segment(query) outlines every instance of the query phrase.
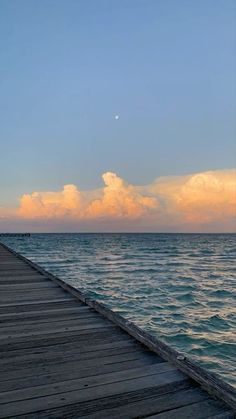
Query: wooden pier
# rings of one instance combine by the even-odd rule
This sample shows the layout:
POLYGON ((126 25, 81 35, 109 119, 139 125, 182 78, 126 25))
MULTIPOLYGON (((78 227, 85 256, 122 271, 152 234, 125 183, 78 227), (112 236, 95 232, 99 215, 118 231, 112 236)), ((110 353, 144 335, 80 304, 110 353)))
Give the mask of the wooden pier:
POLYGON ((226 383, 163 343, 148 334, 101 304, 88 298, 80 292, 26 259, 0 244, 0 418, 49 419, 55 418, 66 419, 77 418, 98 419, 109 418, 194 419, 212 418, 219 419, 234 418, 234 411, 236 400, 234 389, 226 383))
POLYGON ((0 237, 30 237, 30 233, 0 233, 0 237))

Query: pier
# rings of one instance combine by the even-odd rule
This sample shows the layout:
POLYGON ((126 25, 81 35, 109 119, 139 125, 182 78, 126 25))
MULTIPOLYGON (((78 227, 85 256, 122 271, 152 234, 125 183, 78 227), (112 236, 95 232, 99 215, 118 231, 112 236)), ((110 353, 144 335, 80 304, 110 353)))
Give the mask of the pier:
POLYGON ((49 419, 67 419, 76 418, 99 419, 120 418, 124 419, 137 418, 164 419, 218 419, 235 418, 236 396, 234 388, 187 357, 150 335, 105 306, 89 298, 81 292, 4 245, 0 243, 0 418, 49 419))
POLYGON ((30 233, 0 233, 0 237, 30 237, 30 233))

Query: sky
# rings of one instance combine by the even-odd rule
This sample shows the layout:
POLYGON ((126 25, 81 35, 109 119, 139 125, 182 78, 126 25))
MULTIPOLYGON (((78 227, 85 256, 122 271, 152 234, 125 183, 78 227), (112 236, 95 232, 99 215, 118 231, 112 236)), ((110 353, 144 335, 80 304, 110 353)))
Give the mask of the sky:
POLYGON ((236 175, 232 169, 236 167, 236 26, 236 4, 234 0, 200 0, 196 2, 187 0, 40 0, 1 0, 0 5, 0 231, 211 231, 235 231, 236 175))

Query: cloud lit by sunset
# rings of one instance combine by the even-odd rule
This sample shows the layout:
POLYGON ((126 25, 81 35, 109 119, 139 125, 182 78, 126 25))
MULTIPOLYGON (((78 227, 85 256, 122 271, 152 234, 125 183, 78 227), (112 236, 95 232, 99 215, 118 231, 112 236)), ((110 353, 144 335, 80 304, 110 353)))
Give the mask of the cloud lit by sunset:
POLYGON ((16 209, 1 208, 2 225, 6 219, 24 220, 27 226, 27 220, 33 222, 39 220, 47 220, 47 225, 52 226, 55 220, 60 220, 62 229, 69 220, 77 231, 84 222, 90 222, 92 227, 99 225, 100 220, 106 221, 111 232, 114 228, 122 231, 124 227, 127 228, 127 221, 137 231, 145 229, 149 231, 156 231, 164 229, 176 231, 180 227, 185 231, 196 231, 203 226, 207 230, 210 225, 210 230, 221 231, 225 226, 230 231, 235 231, 236 201, 236 170, 211 171, 182 176, 159 177, 150 184, 141 186, 130 184, 114 173, 108 171, 102 175, 104 186, 96 190, 81 190, 75 185, 71 184, 65 185, 61 191, 49 191, 25 193, 20 197, 19 205, 16 209))

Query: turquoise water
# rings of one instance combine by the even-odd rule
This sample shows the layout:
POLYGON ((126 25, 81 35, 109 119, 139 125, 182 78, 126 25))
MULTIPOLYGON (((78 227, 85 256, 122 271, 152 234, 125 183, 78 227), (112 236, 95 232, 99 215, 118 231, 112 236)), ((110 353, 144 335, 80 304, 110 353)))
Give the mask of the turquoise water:
POLYGON ((219 374, 230 383, 236 386, 236 367, 235 363, 236 345, 236 290, 235 286, 236 268, 236 234, 204 234, 35 234, 28 238, 5 238, 1 240, 24 255, 88 294, 88 295, 101 301, 124 316, 179 350, 184 352, 206 367, 219 374))

